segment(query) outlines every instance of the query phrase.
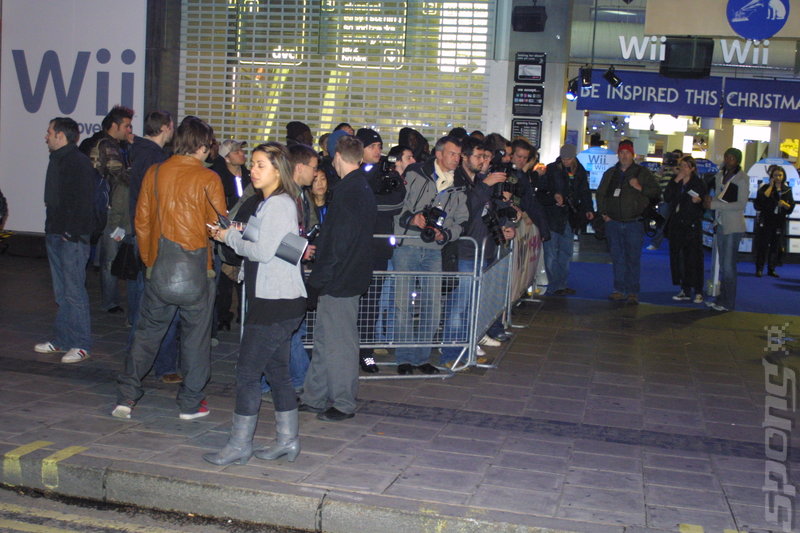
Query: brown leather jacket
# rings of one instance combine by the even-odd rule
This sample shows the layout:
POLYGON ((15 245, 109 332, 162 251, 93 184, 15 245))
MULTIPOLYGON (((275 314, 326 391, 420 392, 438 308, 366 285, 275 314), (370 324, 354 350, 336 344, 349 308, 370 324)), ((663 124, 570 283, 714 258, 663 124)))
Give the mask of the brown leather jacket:
POLYGON ((145 175, 136 207, 135 228, 142 260, 148 268, 153 266, 158 252, 158 241, 161 234, 188 250, 207 248, 209 252, 208 267, 212 269, 212 257, 207 224, 217 224, 217 216, 214 207, 222 214, 227 213, 223 187, 219 176, 193 157, 184 155, 174 155, 166 161, 149 169, 145 175), (158 168, 158 209, 160 213, 161 227, 154 192, 154 179, 158 168))

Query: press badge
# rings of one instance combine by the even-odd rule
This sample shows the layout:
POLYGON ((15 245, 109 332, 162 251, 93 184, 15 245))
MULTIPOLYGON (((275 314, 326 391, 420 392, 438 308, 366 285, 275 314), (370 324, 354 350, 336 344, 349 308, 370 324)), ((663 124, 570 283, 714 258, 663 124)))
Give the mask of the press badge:
POLYGON ((613 193, 613 197, 618 198, 616 197, 620 197, 621 192, 621 188, 616 188, 613 193))

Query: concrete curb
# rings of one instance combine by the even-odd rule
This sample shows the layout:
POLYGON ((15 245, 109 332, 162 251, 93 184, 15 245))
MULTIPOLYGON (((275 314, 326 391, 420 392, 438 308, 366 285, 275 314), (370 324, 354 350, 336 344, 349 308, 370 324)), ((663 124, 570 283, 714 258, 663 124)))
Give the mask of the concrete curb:
MULTIPOLYGON (((601 533, 625 533, 625 526, 606 526, 595 523, 523 515, 501 511, 489 513, 466 506, 431 503, 427 505, 405 498, 372 495, 235 476, 221 472, 211 472, 126 461, 119 461, 77 454, 56 462, 48 461, 55 450, 46 446, 17 457, 9 452, 16 449, 15 445, 0 443, 4 459, 1 483, 6 486, 17 486, 59 495, 171 511, 321 532, 340 533, 371 533, 390 530, 394 533, 440 532, 445 533, 475 533, 489 531, 501 533, 568 533, 586 531, 601 533)), ((657 532, 651 529, 636 529, 641 532, 657 532)))

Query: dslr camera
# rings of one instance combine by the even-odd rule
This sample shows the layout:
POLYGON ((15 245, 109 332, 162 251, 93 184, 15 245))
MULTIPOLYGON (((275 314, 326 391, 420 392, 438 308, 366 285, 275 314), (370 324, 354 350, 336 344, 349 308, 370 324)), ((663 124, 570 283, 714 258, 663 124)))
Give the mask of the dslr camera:
POLYGON ((497 150, 494 155, 490 163, 487 174, 498 172, 504 173, 507 178, 505 182, 494 184, 492 193, 494 197, 502 199, 504 192, 510 192, 512 196, 521 196, 521 190, 515 172, 515 168, 513 164, 509 162, 505 164, 502 160, 505 155, 505 150, 497 150))
POLYGON ((496 245, 500 246, 505 243, 505 237, 503 233, 503 229, 499 219, 497 211, 493 209, 489 209, 482 217, 482 219, 487 228, 489 233, 496 245))
POLYGON ((387 194, 398 190, 404 183, 402 178, 396 169, 397 158, 393 156, 388 156, 380 160, 380 167, 378 170, 380 176, 379 181, 380 184, 378 194, 387 194))
POLYGON ((447 215, 447 213, 439 207, 430 205, 422 209, 422 213, 425 219, 425 226, 421 231, 421 240, 426 243, 430 243, 436 241, 436 230, 443 232, 444 228, 443 225, 447 215))

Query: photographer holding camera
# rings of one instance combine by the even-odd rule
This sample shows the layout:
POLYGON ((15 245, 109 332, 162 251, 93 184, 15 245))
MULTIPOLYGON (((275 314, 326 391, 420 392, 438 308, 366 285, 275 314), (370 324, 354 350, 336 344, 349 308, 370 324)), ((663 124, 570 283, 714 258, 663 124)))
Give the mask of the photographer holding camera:
MULTIPOLYGON (((374 234, 392 234, 394 230, 394 217, 401 212, 406 191, 404 181, 395 168, 396 158, 381 157, 382 139, 376 131, 368 128, 360 128, 355 135, 364 144, 364 152, 362 169, 366 174, 367 182, 374 193, 378 211, 374 230, 374 234)), ((368 290, 361 298, 359 313, 359 330, 366 339, 375 339, 375 325, 379 312, 379 305, 383 284, 383 277, 376 277, 368 290)), ((373 271, 387 271, 389 261, 392 257, 393 249, 387 238, 374 238, 373 243, 373 271)), ((373 348, 361 348, 359 352, 359 363, 362 370, 368 373, 378 373, 380 368, 375 364, 373 348)))
POLYGON ((628 303, 638 304, 638 295, 640 288, 640 265, 644 234, 643 215, 646 209, 660 197, 660 188, 656 180, 647 168, 634 163, 635 155, 633 141, 623 139, 618 146, 618 163, 605 172, 596 193, 598 211, 603 218, 613 266, 614 290, 608 297, 613 301, 622 301, 627 299, 628 303))
MULTIPOLYGON (((445 136, 438 140, 434 149, 434 158, 409 166, 406 170, 406 193, 401 214, 395 218, 395 232, 398 237, 398 246, 394 252, 393 263, 398 272, 442 272, 442 248, 446 243, 459 237, 469 217, 465 184, 456 180, 454 173, 461 161, 461 142, 453 137, 445 136), (402 235, 419 235, 421 239, 402 239, 402 235)), ((441 279, 437 277, 425 277, 401 276, 397 278, 395 296, 396 318, 396 331, 404 338, 412 338, 420 344, 430 344, 440 321, 441 303, 441 279), (419 313, 419 324, 416 332, 414 326, 414 309, 419 313), (412 307, 411 292, 416 292, 416 302, 412 307)), ((431 347, 405 347, 396 349, 397 370, 400 375, 412 374, 415 368, 426 374, 438 373, 439 369, 428 363, 431 347)))
POLYGON ((594 218, 591 194, 589 190, 587 171, 577 159, 577 146, 566 144, 560 148, 560 156, 555 162, 548 165, 545 174, 539 182, 539 197, 542 201, 552 238, 544 243, 544 255, 548 284, 547 294, 560 296, 574 294, 575 290, 567 287, 569 265, 573 252, 574 235, 585 229, 586 223, 594 218))
MULTIPOLYGON (((488 175, 482 171, 485 162, 491 157, 491 153, 482 142, 474 138, 467 138, 462 141, 462 163, 455 172, 455 182, 465 184, 469 217, 462 235, 472 237, 480 246, 486 239, 485 258, 488 265, 495 256, 496 246, 502 246, 515 236, 514 222, 516 212, 505 199, 498 198, 497 191, 508 179, 506 172, 493 172, 488 175)), ((457 288, 448 295, 443 340, 445 344, 463 338, 466 332, 471 283, 466 280, 462 284, 460 279, 457 288)), ((458 272, 473 272, 475 257, 479 252, 470 240, 459 240, 458 245, 458 272)), ((440 362, 446 366, 451 366, 461 352, 461 348, 453 347, 443 347, 440 362)), ((487 334, 493 337, 504 334, 502 323, 491 326, 487 334)), ((486 354, 478 349, 479 363, 486 363, 481 357, 486 354)))

